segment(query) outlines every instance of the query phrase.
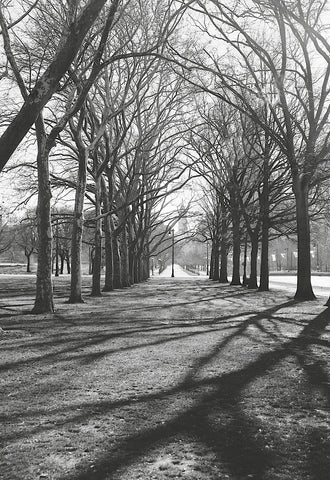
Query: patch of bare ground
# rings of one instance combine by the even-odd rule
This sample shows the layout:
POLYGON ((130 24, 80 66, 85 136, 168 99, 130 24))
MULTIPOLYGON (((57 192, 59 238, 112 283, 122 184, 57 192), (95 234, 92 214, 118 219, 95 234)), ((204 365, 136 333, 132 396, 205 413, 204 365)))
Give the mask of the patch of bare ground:
POLYGON ((175 279, 155 278, 141 285, 91 298, 87 295, 90 280, 86 278, 85 304, 67 305, 69 279, 65 276, 55 280, 56 314, 33 316, 29 312, 33 303, 33 278, 8 276, 0 278, 1 414, 1 432, 0 479, 5 480, 134 480, 169 479, 210 480, 216 479, 299 480, 328 480, 330 469, 329 415, 330 387, 329 370, 330 314, 322 299, 312 302, 296 303, 282 291, 260 293, 239 287, 224 286, 202 278, 175 279))

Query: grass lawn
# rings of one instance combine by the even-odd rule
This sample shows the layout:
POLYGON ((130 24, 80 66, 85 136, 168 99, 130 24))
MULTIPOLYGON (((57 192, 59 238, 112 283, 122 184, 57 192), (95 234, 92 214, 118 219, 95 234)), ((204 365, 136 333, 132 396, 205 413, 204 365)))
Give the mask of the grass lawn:
POLYGON ((170 279, 155 277, 143 284, 106 294, 100 298, 88 297, 90 278, 85 278, 85 304, 68 305, 69 278, 65 276, 54 279, 57 311, 54 315, 30 315, 34 299, 34 276, 0 275, 0 366, 1 428, 0 479, 5 480, 149 480, 153 479, 222 480, 330 480, 330 310, 324 307, 325 297, 312 302, 297 303, 284 291, 262 293, 212 282, 205 278, 170 279))

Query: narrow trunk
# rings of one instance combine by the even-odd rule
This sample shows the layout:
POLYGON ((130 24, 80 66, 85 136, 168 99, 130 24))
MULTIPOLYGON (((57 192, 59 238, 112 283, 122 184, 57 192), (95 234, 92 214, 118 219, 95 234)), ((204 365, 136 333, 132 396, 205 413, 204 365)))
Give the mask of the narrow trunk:
POLYGON ((67 255, 65 259, 66 262, 67 272, 69 275, 71 272, 70 263, 70 259, 68 255, 67 255))
POLYGON ((258 232, 254 232, 254 233, 251 237, 251 252, 250 271, 250 275, 248 283, 248 288, 251 289, 256 289, 258 288, 257 279, 257 266, 258 244, 258 232))
POLYGON ((236 212, 233 216, 233 265, 232 278, 231 285, 241 285, 240 276, 240 224, 239 217, 236 212))
POLYGON ((262 192, 259 199, 261 215, 261 252, 260 275, 260 280, 259 291, 269 291, 269 222, 270 224, 269 217, 269 154, 268 141, 266 144, 266 149, 264 157, 263 172, 263 187, 262 192))
MULTIPOLYGON (((92 286, 91 296, 101 296, 101 279, 102 257, 102 219, 98 218, 95 222, 95 235, 94 239, 95 243, 95 248, 93 269, 92 286)), ((96 189, 95 194, 95 216, 98 217, 101 212, 101 179, 99 175, 96 179, 95 184, 96 189)))
POLYGON ((124 209, 120 216, 119 223, 123 226, 120 237, 120 241, 121 263, 121 276, 122 274, 121 281, 123 287, 129 287, 131 284, 130 280, 129 263, 128 239, 127 232, 127 228, 125 218, 125 214, 124 209))
POLYGON ((79 158, 78 174, 76 191, 75 196, 75 204, 72 230, 71 253, 71 289, 69 303, 83 303, 82 292, 82 283, 81 262, 82 242, 84 219, 83 211, 87 177, 87 152, 81 152, 79 158))
POLYGON ((105 241, 104 240, 105 256, 105 281, 103 289, 104 292, 108 292, 113 290, 113 256, 112 247, 111 228, 111 224, 109 216, 107 216, 104 221, 105 241))
POLYGON ((114 236, 112 240, 113 256, 113 286, 115 289, 122 288, 122 282, 121 263, 121 259, 119 245, 119 241, 118 236, 114 236))
POLYGON ((31 254, 26 254, 27 260, 27 273, 31 273, 31 264, 30 257, 31 259, 31 254))
POLYGON ((267 215, 267 220, 265 217, 262 222, 261 253, 260 276, 260 280, 259 291, 269 291, 269 232, 269 220, 267 215))
POLYGON ((223 197, 221 197, 221 222, 220 226, 221 230, 220 239, 220 268, 219 283, 228 283, 228 260, 227 255, 228 251, 227 240, 227 211, 224 202, 223 197))
MULTIPOLYGON (((104 219, 104 239, 105 261, 105 279, 104 286, 102 292, 108 292, 113 291, 113 260, 112 243, 112 239, 111 222, 110 215, 107 215, 104 219)), ((103 199, 103 207, 104 213, 110 212, 110 199, 111 191, 110 193, 111 176, 108 176, 109 189, 108 191, 104 177, 102 181, 103 199)))
POLYGON ((213 246, 214 244, 212 239, 211 249, 210 262, 209 278, 212 280, 213 279, 214 271, 214 250, 213 246))
POLYGON ((213 258, 213 273, 212 280, 215 281, 219 281, 220 277, 219 275, 220 269, 220 260, 219 243, 219 239, 217 238, 214 239, 213 248, 214 255, 213 258))
POLYGON ((242 283, 245 287, 246 286, 248 285, 247 268, 247 259, 248 241, 248 237, 246 233, 246 235, 244 245, 244 249, 243 268, 243 278, 242 283))
POLYGON ((60 264, 59 273, 62 274, 64 273, 64 260, 65 262, 64 254, 60 254, 60 264))
POLYGON ((298 250, 297 286, 295 297, 296 300, 302 301, 315 299, 311 283, 311 269, 310 246, 310 231, 308 207, 308 182, 305 176, 301 175, 294 180, 294 191, 296 202, 297 228, 298 250))

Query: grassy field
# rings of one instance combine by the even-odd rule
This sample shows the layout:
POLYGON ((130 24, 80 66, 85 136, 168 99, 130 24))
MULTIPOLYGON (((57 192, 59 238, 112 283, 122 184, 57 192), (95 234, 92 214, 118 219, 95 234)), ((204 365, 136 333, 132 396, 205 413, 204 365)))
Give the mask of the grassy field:
POLYGON ((143 284, 95 298, 88 297, 90 278, 85 278, 85 304, 67 305, 69 282, 68 276, 54 279, 57 311, 54 315, 30 315, 34 297, 34 279, 26 276, 0 275, 1 429, 0 479, 5 480, 136 480, 167 479, 208 480, 218 479, 247 480, 329 480, 330 464, 330 358, 330 311, 323 306, 325 297, 312 302, 297 303, 286 293, 281 291, 262 293, 214 283, 202 277, 183 279, 154 278, 143 284))

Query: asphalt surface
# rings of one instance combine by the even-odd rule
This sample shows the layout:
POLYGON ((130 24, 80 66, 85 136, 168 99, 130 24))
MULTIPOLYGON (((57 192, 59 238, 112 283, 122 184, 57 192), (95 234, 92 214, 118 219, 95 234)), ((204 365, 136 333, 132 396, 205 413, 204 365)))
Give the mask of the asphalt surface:
MULTIPOLYGON (((296 289, 296 275, 270 275, 270 289, 286 290, 294 293, 296 289)), ((330 293, 330 275, 312 275, 312 284, 313 290, 316 296, 329 297, 330 293)), ((193 275, 196 279, 198 278, 203 279, 208 278, 204 275, 198 276, 186 271, 180 265, 176 264, 174 266, 174 276, 178 278, 191 278, 193 275)), ((171 277, 172 273, 172 267, 168 266, 160 275, 162 277, 171 277)))

